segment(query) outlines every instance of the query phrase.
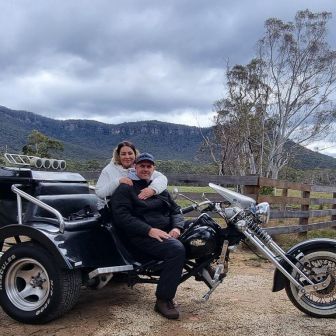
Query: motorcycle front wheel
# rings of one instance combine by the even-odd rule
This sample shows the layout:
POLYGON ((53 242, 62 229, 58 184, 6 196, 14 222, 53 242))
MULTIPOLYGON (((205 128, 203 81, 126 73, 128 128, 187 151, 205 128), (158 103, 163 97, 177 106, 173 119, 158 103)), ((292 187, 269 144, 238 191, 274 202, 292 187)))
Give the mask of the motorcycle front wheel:
MULTIPOLYGON (((332 317, 336 316, 336 251, 326 250, 313 250, 305 253, 304 257, 295 265, 306 274, 315 284, 326 280, 330 276, 331 280, 329 284, 326 288, 312 292, 300 295, 298 288, 288 281, 286 285, 286 292, 290 300, 298 309, 307 314, 314 317, 332 317)), ((309 285, 309 283, 294 269, 291 274, 296 280, 304 286, 309 285)))

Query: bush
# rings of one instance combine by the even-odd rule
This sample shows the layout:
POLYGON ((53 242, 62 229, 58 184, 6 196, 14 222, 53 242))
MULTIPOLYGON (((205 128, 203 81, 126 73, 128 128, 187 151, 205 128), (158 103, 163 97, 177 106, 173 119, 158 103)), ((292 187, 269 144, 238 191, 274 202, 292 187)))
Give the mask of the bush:
POLYGON ((274 195, 274 187, 272 187, 264 186, 260 188, 259 193, 261 195, 267 195, 269 196, 274 195))

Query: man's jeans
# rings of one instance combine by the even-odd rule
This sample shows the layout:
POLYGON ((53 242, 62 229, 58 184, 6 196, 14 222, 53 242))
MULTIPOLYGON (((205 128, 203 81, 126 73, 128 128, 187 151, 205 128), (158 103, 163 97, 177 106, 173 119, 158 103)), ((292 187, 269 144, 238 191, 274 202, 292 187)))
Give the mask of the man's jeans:
POLYGON ((178 240, 174 238, 165 239, 161 242, 156 239, 149 237, 132 237, 130 240, 133 245, 138 249, 146 253, 147 255, 156 260, 163 260, 163 268, 161 272, 159 281, 156 292, 156 298, 164 300, 169 300, 175 298, 176 291, 181 279, 181 276, 185 259, 185 249, 182 243, 178 240))

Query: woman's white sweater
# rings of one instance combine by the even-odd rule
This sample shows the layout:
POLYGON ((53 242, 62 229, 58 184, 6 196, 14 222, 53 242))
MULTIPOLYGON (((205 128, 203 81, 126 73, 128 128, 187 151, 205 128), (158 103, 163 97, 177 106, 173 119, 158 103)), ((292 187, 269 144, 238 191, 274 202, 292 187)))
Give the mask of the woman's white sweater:
MULTIPOLYGON (((125 169, 120 165, 116 164, 111 161, 103 170, 98 180, 95 188, 96 194, 99 198, 103 199, 108 196, 112 195, 119 185, 119 180, 123 177, 129 177, 130 173, 134 173, 134 168, 125 169)), ((149 187, 151 188, 158 194, 165 190, 167 187, 168 181, 166 177, 161 173, 155 170, 152 176, 152 181, 149 187)), ((99 208, 104 205, 98 205, 99 208)))

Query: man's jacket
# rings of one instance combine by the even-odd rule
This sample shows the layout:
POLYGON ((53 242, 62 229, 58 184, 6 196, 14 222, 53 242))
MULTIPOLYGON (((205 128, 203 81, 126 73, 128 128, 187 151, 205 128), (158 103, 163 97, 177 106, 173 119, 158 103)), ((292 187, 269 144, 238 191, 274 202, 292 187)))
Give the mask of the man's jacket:
POLYGON ((180 213, 180 208, 172 199, 167 189, 160 194, 145 200, 140 200, 137 195, 150 184, 143 180, 138 181, 134 180, 132 186, 121 184, 114 193, 111 198, 111 205, 114 222, 118 229, 122 230, 123 234, 130 237, 141 236, 148 236, 148 233, 151 228, 157 228, 167 232, 176 227, 182 229, 184 224, 183 217, 180 213))

